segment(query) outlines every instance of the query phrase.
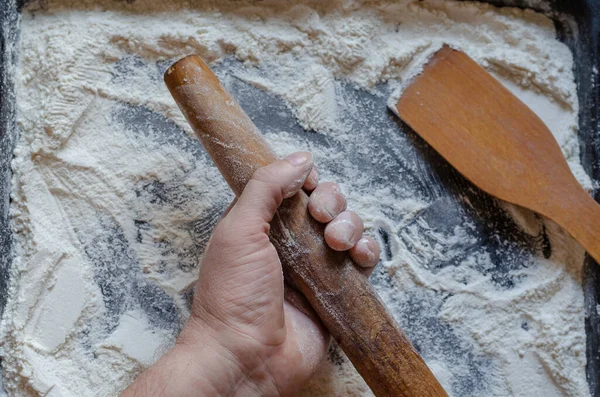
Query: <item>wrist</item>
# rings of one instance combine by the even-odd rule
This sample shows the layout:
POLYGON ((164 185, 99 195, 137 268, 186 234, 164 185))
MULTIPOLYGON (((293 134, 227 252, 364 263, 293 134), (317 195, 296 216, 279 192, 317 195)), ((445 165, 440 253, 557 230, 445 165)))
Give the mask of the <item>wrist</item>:
POLYGON ((202 324, 196 319, 191 319, 185 326, 175 344, 165 355, 138 377, 134 383, 122 393, 120 397, 133 397, 142 395, 165 396, 221 396, 225 395, 266 396, 277 395, 264 386, 269 383, 258 365, 250 366, 246 360, 241 360, 231 347, 226 346, 221 335, 218 339, 212 330, 202 324))
POLYGON ((232 331, 224 329, 216 330, 208 325, 199 318, 192 316, 180 334, 173 349, 180 355, 179 359, 187 361, 189 370, 202 375, 202 384, 195 384, 196 390, 212 390, 211 395, 278 396, 279 394, 265 366, 256 341, 232 331))

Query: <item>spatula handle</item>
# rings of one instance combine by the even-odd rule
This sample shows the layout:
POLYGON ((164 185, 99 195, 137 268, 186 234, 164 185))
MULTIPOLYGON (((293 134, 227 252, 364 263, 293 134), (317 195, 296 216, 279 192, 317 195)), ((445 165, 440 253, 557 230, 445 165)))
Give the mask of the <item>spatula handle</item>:
POLYGON ((571 186, 562 186, 565 190, 563 194, 556 192, 555 197, 558 200, 549 200, 548 204, 542 206, 541 213, 553 220, 566 229, 576 241, 580 243, 594 260, 600 264, 600 206, 579 184, 573 176, 571 186))
MULTIPOLYGON (((324 324, 377 396, 411 397, 446 396, 445 392, 398 325, 389 314, 370 283, 357 269, 347 254, 331 250, 324 242, 323 226, 310 217, 307 210, 308 196, 301 192, 283 203, 271 225, 271 239, 281 259, 286 280, 294 285, 306 298, 324 324)), ((274 161, 276 157, 255 126, 238 104, 222 86, 206 64, 198 56, 189 56, 172 65, 165 74, 166 85, 204 146, 236 195, 240 194, 255 170, 274 161)))

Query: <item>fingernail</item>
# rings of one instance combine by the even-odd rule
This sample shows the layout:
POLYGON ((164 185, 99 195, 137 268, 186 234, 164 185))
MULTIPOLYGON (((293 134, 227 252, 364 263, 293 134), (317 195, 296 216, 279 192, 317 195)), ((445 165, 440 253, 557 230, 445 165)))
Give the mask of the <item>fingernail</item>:
POLYGON ((322 198, 320 195, 318 198, 323 211, 332 219, 339 213, 338 209, 339 205, 335 197, 328 195, 322 195, 322 198))
POLYGON ((374 241, 370 239, 365 239, 367 238, 363 239, 366 240, 366 244, 370 252, 370 253, 374 255, 379 249, 379 248, 378 244, 374 241))
POLYGON ((373 249, 372 243, 369 239, 365 238, 361 238, 354 248, 358 254, 355 254, 355 261, 360 267, 370 268, 373 264, 375 257, 375 253, 373 249))
POLYGON ((355 233, 356 229, 355 225, 351 222, 347 220, 343 219, 344 220, 335 221, 335 219, 332 223, 332 227, 338 232, 338 236, 339 240, 350 247, 353 245, 352 240, 355 233))
POLYGON ((294 166, 301 166, 305 164, 311 158, 311 154, 307 152, 297 152, 289 155, 284 159, 294 166))
POLYGON ((367 241, 368 253, 369 263, 372 265, 377 261, 379 260, 381 251, 379 245, 376 241, 371 238, 370 237, 367 241))

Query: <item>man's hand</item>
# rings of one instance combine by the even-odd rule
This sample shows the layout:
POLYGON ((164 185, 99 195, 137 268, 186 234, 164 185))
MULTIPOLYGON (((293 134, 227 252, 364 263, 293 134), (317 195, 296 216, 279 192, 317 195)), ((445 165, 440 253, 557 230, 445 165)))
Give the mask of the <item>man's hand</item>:
POLYGON ((215 396, 220 395, 265 396, 294 395, 313 374, 326 354, 329 343, 329 335, 317 318, 296 293, 284 288, 281 264, 276 251, 269 239, 269 224, 283 199, 291 197, 301 189, 310 192, 309 212, 319 222, 326 223, 325 240, 330 247, 338 251, 348 250, 367 278, 379 258, 379 246, 372 238, 363 236, 363 222, 354 212, 346 211, 346 201, 337 185, 330 182, 319 184, 310 153, 298 152, 256 171, 243 192, 215 228, 200 265, 200 277, 196 287, 191 316, 180 335, 174 348, 144 373, 124 392, 123 396, 145 395, 162 396, 215 396))

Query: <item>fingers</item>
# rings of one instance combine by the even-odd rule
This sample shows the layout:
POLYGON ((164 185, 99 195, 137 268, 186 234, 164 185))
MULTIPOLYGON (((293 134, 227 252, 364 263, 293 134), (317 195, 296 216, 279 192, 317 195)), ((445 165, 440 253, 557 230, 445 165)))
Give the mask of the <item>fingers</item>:
POLYGON ((346 209, 346 201, 339 186, 335 183, 331 182, 324 182, 317 186, 312 193, 310 197, 308 206, 309 212, 316 220, 322 223, 326 223, 331 221, 343 211, 346 209))
POLYGON ((380 249, 378 244, 373 238, 363 235, 364 227, 362 220, 357 214, 351 211, 346 211, 347 202, 338 185, 331 182, 323 182, 316 187, 310 197, 308 208, 311 215, 318 221, 324 223, 329 222, 325 229, 325 240, 332 249, 339 251, 349 250, 350 255, 355 263, 362 268, 363 272, 368 276, 372 273, 374 266, 378 263, 380 255, 380 249))
POLYGON ((349 251, 349 253, 354 262, 361 267, 367 276, 371 274, 379 260, 380 254, 380 248, 378 243, 371 237, 367 236, 363 236, 349 251))
POLYGON ((305 182, 303 187, 306 191, 310 192, 316 189, 318 185, 318 174, 317 170, 315 166, 314 165, 308 177, 305 182))
POLYGON ((246 186, 230 214, 242 214, 250 222, 270 222, 283 199, 291 197, 299 191, 306 182, 313 167, 313 162, 311 154, 307 152, 296 152, 267 166, 258 169, 246 186))
POLYGON ((353 247, 361 238, 364 228, 362 220, 357 214, 351 211, 344 211, 327 224, 325 228, 325 239, 328 245, 333 249, 337 251, 346 251, 353 247))

